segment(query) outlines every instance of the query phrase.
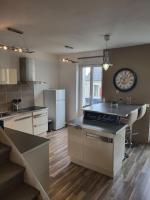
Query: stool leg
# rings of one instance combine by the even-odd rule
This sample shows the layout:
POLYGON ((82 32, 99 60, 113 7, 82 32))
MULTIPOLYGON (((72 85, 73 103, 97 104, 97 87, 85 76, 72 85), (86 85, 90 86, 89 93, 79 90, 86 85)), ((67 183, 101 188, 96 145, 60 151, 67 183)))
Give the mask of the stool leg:
POLYGON ((130 126, 130 130, 129 139, 129 148, 132 148, 133 147, 132 138, 133 134, 132 136, 132 126, 130 126))

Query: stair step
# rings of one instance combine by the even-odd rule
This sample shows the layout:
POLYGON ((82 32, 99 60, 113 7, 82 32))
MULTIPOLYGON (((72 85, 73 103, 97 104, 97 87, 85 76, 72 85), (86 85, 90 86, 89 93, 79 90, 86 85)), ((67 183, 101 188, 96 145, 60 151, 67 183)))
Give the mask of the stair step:
POLYGON ((21 184, 12 190, 11 191, 0 198, 2 200, 37 200, 40 193, 39 192, 39 191, 32 187, 24 183, 21 184))
POLYGON ((8 146, 1 143, 0 144, 0 165, 1 165, 8 161, 9 159, 9 155, 11 148, 8 146))
POLYGON ((23 182, 24 177, 24 173, 25 169, 22 167, 18 165, 11 162, 8 162, 0 166, 0 195, 4 194, 6 192, 11 188, 15 188, 14 187, 22 182, 23 182))

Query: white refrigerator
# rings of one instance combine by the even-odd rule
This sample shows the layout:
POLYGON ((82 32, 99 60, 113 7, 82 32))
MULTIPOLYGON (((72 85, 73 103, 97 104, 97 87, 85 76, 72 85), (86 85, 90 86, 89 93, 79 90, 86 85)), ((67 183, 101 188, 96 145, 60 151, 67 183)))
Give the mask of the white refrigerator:
POLYGON ((48 106, 48 116, 52 121, 54 131, 55 130, 61 129, 61 128, 65 127, 66 123, 65 105, 65 90, 63 89, 54 90, 56 89, 51 89, 49 90, 44 90, 44 104, 47 108, 48 106))

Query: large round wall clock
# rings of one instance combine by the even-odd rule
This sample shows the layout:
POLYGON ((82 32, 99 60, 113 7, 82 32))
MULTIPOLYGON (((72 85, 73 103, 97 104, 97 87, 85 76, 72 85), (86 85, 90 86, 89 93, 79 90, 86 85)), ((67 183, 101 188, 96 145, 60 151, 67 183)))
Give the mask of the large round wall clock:
POLYGON ((135 86, 137 82, 137 77, 136 73, 132 70, 128 68, 123 68, 119 70, 118 70, 115 74, 113 79, 114 85, 116 88, 117 89, 120 91, 125 92, 132 90, 135 86))

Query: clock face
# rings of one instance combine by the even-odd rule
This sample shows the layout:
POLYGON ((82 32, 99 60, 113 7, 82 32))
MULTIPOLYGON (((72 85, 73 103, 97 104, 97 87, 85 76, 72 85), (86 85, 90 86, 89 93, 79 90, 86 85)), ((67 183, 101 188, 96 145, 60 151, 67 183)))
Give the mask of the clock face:
POLYGON ((115 73, 113 81, 115 86, 119 91, 123 91, 124 92, 129 91, 134 88, 137 82, 137 78, 136 73, 132 71, 133 70, 126 68, 124 68, 116 72, 116 75, 115 73))

